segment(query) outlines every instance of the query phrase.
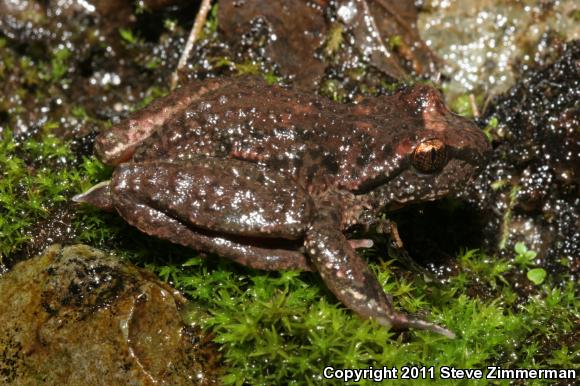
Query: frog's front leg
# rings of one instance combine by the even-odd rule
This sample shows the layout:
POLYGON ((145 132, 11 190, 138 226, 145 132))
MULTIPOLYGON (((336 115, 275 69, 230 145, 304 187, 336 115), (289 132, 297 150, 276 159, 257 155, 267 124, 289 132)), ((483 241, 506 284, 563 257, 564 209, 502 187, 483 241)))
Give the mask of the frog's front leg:
POLYGON ((455 336, 451 331, 434 324, 407 316, 394 310, 390 300, 380 285, 377 279, 362 258, 357 255, 348 241, 339 229, 338 216, 334 209, 330 207, 323 206, 317 209, 316 217, 306 235, 305 245, 311 260, 328 287, 342 303, 363 317, 375 319, 381 324, 398 329, 405 328, 413 328, 430 330, 452 338, 455 336))
POLYGON ((312 203, 308 193, 294 186, 290 186, 284 177, 247 162, 232 160, 202 157, 191 160, 177 162, 161 161, 123 164, 117 168, 108 184, 99 185, 85 193, 74 198, 76 202, 85 202, 107 209, 114 209, 129 223, 147 234, 202 251, 215 253, 252 268, 269 270, 292 269, 313 271, 311 264, 301 251, 306 218, 310 217, 312 203))
MULTIPOLYGON (((400 236, 397 223, 387 218, 379 217, 377 213, 372 212, 368 212, 356 219, 358 223, 363 225, 365 230, 375 229, 377 233, 383 234, 387 234, 390 236, 389 255, 391 255, 408 269, 423 276, 428 281, 432 283, 438 282, 437 278, 414 260, 405 249, 402 238, 400 236)), ((378 202, 375 206, 380 206, 378 202)))

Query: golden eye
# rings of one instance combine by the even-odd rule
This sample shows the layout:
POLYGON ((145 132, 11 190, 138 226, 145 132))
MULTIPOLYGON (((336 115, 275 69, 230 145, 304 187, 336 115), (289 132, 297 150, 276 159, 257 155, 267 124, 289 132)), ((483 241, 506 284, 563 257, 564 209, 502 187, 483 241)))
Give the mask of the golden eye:
POLYGON ((417 170, 423 173, 433 173, 441 170, 447 161, 447 157, 445 145, 440 139, 428 139, 418 144, 412 155, 412 164, 417 170))

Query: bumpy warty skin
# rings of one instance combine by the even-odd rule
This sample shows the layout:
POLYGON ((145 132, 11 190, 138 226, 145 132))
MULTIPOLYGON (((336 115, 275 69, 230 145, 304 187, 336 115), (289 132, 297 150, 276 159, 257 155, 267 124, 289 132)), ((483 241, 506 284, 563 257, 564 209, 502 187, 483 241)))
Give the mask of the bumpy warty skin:
POLYGON ((256 77, 194 81, 133 115, 97 138, 96 153, 106 164, 117 166, 110 183, 77 200, 99 204, 98 196, 131 224, 148 234, 196 249, 216 253, 251 267, 272 270, 289 268, 318 271, 331 291, 346 305, 364 317, 372 318, 387 326, 426 328, 451 337, 451 332, 432 324, 410 318, 393 310, 389 300, 371 272, 342 232, 351 225, 371 222, 380 212, 412 203, 438 199, 460 188, 477 174, 485 160, 489 146, 483 134, 473 122, 452 113, 446 108, 438 91, 427 85, 410 86, 390 96, 366 97, 354 104, 339 104, 318 96, 269 85, 256 77))

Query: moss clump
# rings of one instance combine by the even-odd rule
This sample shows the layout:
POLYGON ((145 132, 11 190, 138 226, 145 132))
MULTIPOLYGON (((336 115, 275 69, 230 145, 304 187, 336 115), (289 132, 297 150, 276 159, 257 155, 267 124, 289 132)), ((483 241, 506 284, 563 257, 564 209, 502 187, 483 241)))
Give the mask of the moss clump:
MULTIPOLYGON (((14 138, 9 131, 0 133, 0 264, 8 256, 26 246, 30 250, 29 244, 35 235, 32 229, 39 224, 54 217, 56 208, 70 207, 70 195, 87 188, 107 174, 101 163, 92 158, 84 158, 79 162, 67 143, 49 134, 44 135, 39 138, 14 138)), ((75 232, 71 229, 68 236, 72 236, 75 232)), ((35 251, 44 247, 40 245, 35 251)), ((51 239, 43 242, 50 243, 51 239)))
MULTIPOLYGON (((500 365, 507 368, 570 368, 574 357, 580 355, 579 347, 563 343, 573 341, 578 305, 571 278, 555 284, 549 277, 546 284, 534 287, 534 296, 522 300, 509 276, 520 272, 515 262, 505 259, 496 259, 476 251, 469 251, 459 256, 460 274, 449 278, 445 285, 430 285, 418 277, 410 281, 392 274, 387 265, 373 265, 385 290, 394 296, 400 308, 412 313, 432 312, 430 318, 448 327, 460 335, 456 340, 450 340, 425 331, 391 332, 372 321, 363 321, 336 302, 316 275, 293 272, 267 273, 240 268, 227 262, 194 258, 179 266, 171 265, 151 267, 162 277, 180 287, 196 302, 205 306, 207 314, 189 316, 216 334, 215 341, 223 344, 227 373, 223 381, 228 384, 276 384, 280 383, 313 384, 321 382, 323 367, 350 368, 421 366, 452 366, 458 368, 484 368, 488 365, 500 365)), ((484 380, 479 384, 489 384, 484 380)))

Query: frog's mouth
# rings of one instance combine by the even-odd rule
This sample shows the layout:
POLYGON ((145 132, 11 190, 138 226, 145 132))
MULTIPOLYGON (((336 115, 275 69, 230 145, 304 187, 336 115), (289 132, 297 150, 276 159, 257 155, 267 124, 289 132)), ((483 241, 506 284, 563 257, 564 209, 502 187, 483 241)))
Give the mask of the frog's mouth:
POLYGON ((409 164, 405 167, 401 168, 401 171, 381 184, 376 185, 368 193, 388 210, 395 210, 411 204, 430 201, 435 201, 447 196, 454 194, 464 188, 478 173, 479 167, 459 158, 452 158, 443 168, 440 172, 431 174, 422 173, 414 168, 409 164))
POLYGON ((390 212, 415 204, 425 202, 431 202, 439 200, 447 196, 449 196, 452 192, 448 190, 442 190, 430 195, 423 196, 419 198, 414 197, 400 198, 395 201, 388 202, 383 209, 390 212))

